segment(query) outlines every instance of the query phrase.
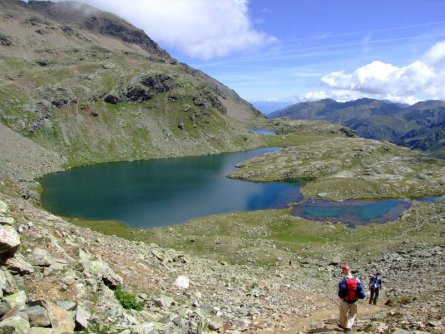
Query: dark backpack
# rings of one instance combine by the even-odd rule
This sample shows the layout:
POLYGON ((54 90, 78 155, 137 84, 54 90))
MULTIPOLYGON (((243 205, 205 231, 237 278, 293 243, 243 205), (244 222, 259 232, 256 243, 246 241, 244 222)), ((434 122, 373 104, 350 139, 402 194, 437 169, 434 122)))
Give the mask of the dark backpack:
POLYGON ((375 290, 379 289, 379 278, 378 276, 374 276, 371 280, 370 288, 371 290, 375 290))
POLYGON ((357 281, 355 277, 351 277, 353 278, 345 278, 345 282, 347 291, 346 297, 345 295, 343 299, 345 302, 353 302, 357 300, 356 292, 357 290, 357 281))

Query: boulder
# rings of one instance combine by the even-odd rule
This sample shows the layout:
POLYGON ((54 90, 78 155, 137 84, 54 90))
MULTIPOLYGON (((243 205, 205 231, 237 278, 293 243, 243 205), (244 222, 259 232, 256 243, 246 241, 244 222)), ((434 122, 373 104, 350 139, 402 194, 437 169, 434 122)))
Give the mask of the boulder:
POLYGON ((14 227, 7 225, 1 225, 0 228, 0 255, 3 256, 9 257, 9 256, 14 254, 18 248, 21 243, 20 237, 18 233, 15 231, 14 227))
POLYGON ((22 310, 26 308, 27 298, 26 292, 22 290, 18 292, 4 297, 4 300, 8 303, 11 308, 17 308, 18 310, 22 310))
POLYGON ((47 309, 49 318, 50 319, 52 328, 57 332, 66 333, 72 333, 75 328, 75 324, 72 315, 68 312, 54 303, 50 302, 45 302, 45 308, 47 309))
POLYGON ((181 289, 188 289, 190 284, 190 280, 187 276, 183 275, 179 275, 176 280, 175 279, 174 285, 181 289))
POLYGON ((9 209, 7 203, 2 200, 0 200, 0 215, 6 215, 6 213, 7 213, 9 209))
POLYGON ((8 259, 5 264, 9 271, 14 274, 25 275, 30 274, 34 272, 34 269, 32 265, 28 263, 25 259, 21 254, 17 253, 14 257, 8 259))
POLYGON ((14 218, 5 216, 0 216, 0 225, 13 225, 14 223, 14 218))
POLYGON ((11 46, 12 44, 12 38, 10 36, 0 33, 0 45, 5 46, 11 46))
POLYGON ((130 86, 132 87, 128 87, 128 89, 126 93, 125 94, 126 101, 138 103, 144 102, 148 100, 153 97, 143 88, 138 86, 130 86))
POLYGON ((67 300, 68 301, 57 301, 56 304, 60 307, 67 311, 74 311, 76 308, 77 304, 75 302, 67 300))
POLYGON ((17 314, 4 320, 0 322, 0 333, 10 333, 25 334, 29 333, 30 327, 31 327, 26 314, 20 313, 17 314))
POLYGON ((104 100, 107 103, 112 104, 116 104, 120 102, 121 102, 120 98, 114 95, 110 94, 111 95, 107 95, 104 100))
POLYGON ((2 317, 10 311, 11 309, 10 305, 5 301, 0 301, 0 318, 2 317))
POLYGON ((88 328, 88 322, 91 317, 91 315, 87 308, 80 304, 79 304, 76 311, 75 318, 76 329, 78 329, 83 330, 88 328))
POLYGON ((29 317, 29 321, 32 327, 46 327, 51 325, 50 318, 49 320, 48 312, 44 307, 37 305, 35 306, 29 307, 29 308, 25 310, 25 312, 28 316, 29 317))
POLYGON ((178 85, 172 80, 171 76, 160 74, 158 75, 142 77, 141 79, 141 83, 156 93, 163 93, 167 92, 173 88, 174 88, 178 85))
POLYGON ((168 309, 171 305, 175 304, 175 302, 173 298, 168 296, 163 295, 162 294, 158 300, 156 300, 155 304, 159 307, 166 309, 168 309))
POLYGON ((53 334, 55 333, 52 328, 33 327, 32 327, 28 332, 28 334, 53 334))
POLYGON ((53 260, 51 256, 47 250, 39 248, 35 248, 29 257, 29 262, 34 266, 44 267, 48 267, 52 264, 53 260))
POLYGON ((17 289, 17 285, 14 279, 14 278, 8 270, 1 270, 0 268, 0 297, 2 297, 4 292, 5 293, 10 294, 17 289))
POLYGON ((112 289, 116 289, 119 284, 120 286, 123 282, 123 279, 112 270, 107 263, 99 259, 95 260, 90 260, 89 255, 82 251, 80 254, 81 263, 84 269, 84 274, 88 277, 95 277, 98 281, 102 281, 106 286, 112 289))

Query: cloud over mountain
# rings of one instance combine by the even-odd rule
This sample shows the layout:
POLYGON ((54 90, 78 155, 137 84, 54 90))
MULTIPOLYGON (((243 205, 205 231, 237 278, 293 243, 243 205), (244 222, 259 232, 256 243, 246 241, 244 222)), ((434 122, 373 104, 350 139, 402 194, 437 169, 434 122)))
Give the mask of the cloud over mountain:
POLYGON ((274 41, 273 37, 254 29, 248 16, 248 0, 171 0, 167 1, 149 0, 140 1, 136 0, 81 0, 83 2, 119 15, 143 30, 152 38, 162 45, 175 48, 191 57, 210 59, 224 56, 234 52, 260 47, 274 41))
POLYGON ((445 99, 445 92, 442 87, 445 87, 445 40, 434 45, 424 56, 417 60, 406 66, 400 67, 380 61, 374 61, 357 69, 350 73, 343 71, 335 71, 321 78, 323 88, 319 91, 308 92, 301 97, 301 100, 312 100, 329 97, 342 101, 349 100, 364 96, 402 102, 413 103, 419 100, 428 99, 445 99))

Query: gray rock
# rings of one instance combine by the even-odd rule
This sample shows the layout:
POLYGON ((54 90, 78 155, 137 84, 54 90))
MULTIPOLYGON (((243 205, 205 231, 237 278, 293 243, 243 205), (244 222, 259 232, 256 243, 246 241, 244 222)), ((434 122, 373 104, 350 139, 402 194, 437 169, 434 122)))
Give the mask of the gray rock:
POLYGON ((11 310, 11 308, 9 304, 5 301, 0 301, 0 318, 2 317, 11 310))
POLYGON ((428 326, 429 325, 433 327, 440 327, 442 326, 442 322, 440 320, 434 321, 436 320, 431 320, 428 322, 428 326))
POLYGON ((7 213, 9 209, 7 203, 2 200, 0 200, 0 215, 6 215, 6 213, 7 213))
POLYGON ((102 281, 105 285, 112 289, 116 288, 123 283, 123 279, 112 270, 107 263, 99 259, 97 260, 90 260, 83 258, 85 259, 81 262, 84 269, 84 273, 87 277, 90 276, 95 277, 98 281, 102 281))
POLYGON ((91 317, 90 311, 89 313, 87 309, 87 308, 82 305, 78 305, 76 312, 75 318, 76 328, 79 329, 87 329, 88 327, 89 320, 91 317))
POLYGON ((32 327, 28 332, 28 334, 55 334, 55 333, 52 328, 33 327, 32 327))
POLYGON ((16 282, 14 278, 8 270, 0 270, 0 297, 4 296, 3 295, 3 292, 9 294, 13 293, 17 288, 17 286, 16 282))
POLYGON ((10 217, 0 216, 0 225, 13 225, 15 220, 13 219, 15 218, 10 217))
POLYGON ((34 266, 44 267, 48 267, 52 264, 53 260, 49 252, 44 249, 39 248, 35 248, 29 258, 29 262, 34 266))
POLYGON ((13 257, 8 259, 5 264, 8 269, 8 270, 14 274, 25 275, 30 274, 34 272, 34 269, 32 265, 27 262, 26 261, 24 257, 20 254, 17 254, 13 257))
POLYGON ((26 292, 22 290, 18 292, 8 296, 5 296, 4 299, 9 305, 11 309, 16 307, 18 310, 22 310, 26 308, 27 298, 26 292))
POLYGON ((4 255, 8 254, 14 254, 21 243, 20 237, 18 233, 15 231, 14 227, 7 225, 1 225, 0 228, 0 254, 4 255))
POLYGON ((64 332, 69 333, 73 332, 75 328, 75 324, 72 315, 68 312, 62 308, 55 304, 51 302, 45 302, 45 308, 47 309, 49 318, 51 322, 52 328, 58 332, 64 332))
POLYGON ((222 323, 219 321, 213 320, 209 322, 208 327, 209 329, 213 331, 217 331, 222 327, 222 323))
POLYGON ((26 314, 20 313, 17 314, 4 320, 0 322, 0 333, 8 333, 27 334, 29 331, 31 327, 26 314))
POLYGON ((67 311, 74 311, 76 308, 77 304, 75 302, 67 300, 68 301, 57 301, 56 304, 60 307, 67 311))
POLYGON ((171 305, 175 304, 175 302, 173 298, 168 296, 162 295, 161 296, 155 303, 156 305, 165 309, 168 309, 171 305))
POLYGON ((43 307, 38 305, 27 308, 25 311, 29 318, 29 321, 32 327, 46 327, 51 325, 47 310, 43 307))

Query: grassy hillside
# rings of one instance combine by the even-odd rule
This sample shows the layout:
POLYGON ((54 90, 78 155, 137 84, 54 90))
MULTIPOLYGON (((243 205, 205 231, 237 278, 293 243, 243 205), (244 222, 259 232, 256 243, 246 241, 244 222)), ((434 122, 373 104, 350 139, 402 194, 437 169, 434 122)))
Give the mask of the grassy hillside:
POLYGON ((4 124, 48 149, 62 154, 71 166, 98 162, 202 154, 239 150, 258 146, 258 137, 248 132, 249 124, 263 116, 231 90, 203 73, 177 62, 140 30, 111 14, 98 11, 90 7, 67 3, 33 2, 25 3, 9 0, 1 0, 0 34, 2 46, 0 50, 0 94, 5 97, 0 100, 0 120, 4 124))

